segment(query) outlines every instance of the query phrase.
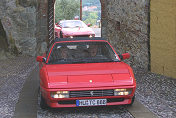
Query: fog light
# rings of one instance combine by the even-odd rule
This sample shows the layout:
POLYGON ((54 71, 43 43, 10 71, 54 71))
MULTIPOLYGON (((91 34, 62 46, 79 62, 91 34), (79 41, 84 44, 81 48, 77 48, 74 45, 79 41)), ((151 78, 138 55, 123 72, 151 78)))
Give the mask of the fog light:
POLYGON ((90 35, 89 38, 92 38, 94 36, 90 35))
POLYGON ((51 97, 54 98, 69 98, 69 91, 58 91, 54 92, 51 92, 51 97))
POLYGON ((128 95, 130 95, 132 93, 132 89, 114 89, 114 96, 128 95))

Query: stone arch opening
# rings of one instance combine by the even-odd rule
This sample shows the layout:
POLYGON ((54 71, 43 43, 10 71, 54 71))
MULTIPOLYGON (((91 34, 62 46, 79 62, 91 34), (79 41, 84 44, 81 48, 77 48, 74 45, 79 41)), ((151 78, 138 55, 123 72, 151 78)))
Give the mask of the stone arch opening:
MULTIPOLYGON (((148 15, 149 9, 148 11, 149 2, 147 1, 141 3, 140 1, 126 2, 120 1, 116 1, 100 0, 101 6, 101 37, 102 37, 106 38, 117 51, 119 55, 120 54, 128 52, 133 56, 128 60, 127 60, 129 65, 133 66, 135 68, 143 68, 148 71, 149 60, 148 45, 147 45, 149 40, 148 33, 148 15)), ((37 48, 38 50, 37 54, 43 54, 38 52, 43 48, 39 48, 44 44, 44 46, 49 45, 52 40, 54 40, 54 6, 55 0, 43 0, 45 1, 38 0, 39 4, 38 5, 38 10, 39 10, 38 14, 39 18, 37 22, 38 27, 36 28, 39 28, 38 32, 39 36, 37 44, 38 44, 37 48)))
MULTIPOLYGON (((112 46, 117 50, 119 54, 129 52, 132 56, 130 60, 129 59, 129 64, 133 66, 147 69, 149 62, 149 50, 148 43, 149 39, 148 34, 148 26, 149 22, 148 21, 149 5, 149 0, 143 1, 139 1, 135 0, 129 2, 128 0, 124 1, 116 0, 100 0, 101 6, 101 25, 102 23, 101 31, 102 37, 108 39, 112 46)), ((33 56, 37 55, 41 55, 45 52, 50 41, 54 40, 54 6, 55 0, 16 0, 11 1, 7 1, 2 4, 0 8, 0 18, 3 22, 2 23, 4 27, 8 39, 9 47, 13 47, 14 46, 16 50, 25 54, 33 56), (14 39, 12 44, 10 39, 14 39), (9 20, 10 24, 5 21, 9 20), (10 9, 14 7, 16 9, 10 9)))
MULTIPOLYGON (((47 42, 49 45, 52 41, 53 39, 54 41, 55 36, 54 32, 55 18, 55 4, 56 0, 49 0, 48 3, 47 19, 48 23, 47 21, 48 26, 47 24, 48 28, 48 38, 47 42)), ((103 18, 105 18, 102 12, 104 12, 103 7, 104 9, 104 4, 101 3, 104 3, 104 0, 100 0, 101 8, 101 20, 102 22, 103 18)), ((104 27, 102 24, 101 27, 104 27)))

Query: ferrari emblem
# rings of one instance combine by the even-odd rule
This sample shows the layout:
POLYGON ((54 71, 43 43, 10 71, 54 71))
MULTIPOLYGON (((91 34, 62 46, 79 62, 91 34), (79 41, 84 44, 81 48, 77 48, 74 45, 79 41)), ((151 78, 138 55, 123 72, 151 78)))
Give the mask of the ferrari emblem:
POLYGON ((90 83, 92 83, 92 80, 90 80, 90 83))
POLYGON ((91 96, 95 95, 94 94, 93 91, 90 92, 91 96))

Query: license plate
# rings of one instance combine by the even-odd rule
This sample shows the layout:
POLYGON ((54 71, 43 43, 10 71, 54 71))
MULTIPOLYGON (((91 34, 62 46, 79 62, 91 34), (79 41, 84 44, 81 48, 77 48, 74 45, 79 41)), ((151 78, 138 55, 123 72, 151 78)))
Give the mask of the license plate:
POLYGON ((107 101, 107 99, 87 99, 85 100, 76 100, 76 106, 93 106, 106 105, 107 101))

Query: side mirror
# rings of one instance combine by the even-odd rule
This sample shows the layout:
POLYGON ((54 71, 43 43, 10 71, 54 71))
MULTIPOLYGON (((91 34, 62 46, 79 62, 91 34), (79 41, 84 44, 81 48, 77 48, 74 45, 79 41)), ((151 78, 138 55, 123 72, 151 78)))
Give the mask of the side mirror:
POLYGON ((122 61, 123 60, 130 58, 130 54, 129 53, 126 53, 119 55, 119 57, 122 61))
POLYGON ((61 25, 60 27, 59 23, 54 24, 56 25, 56 26, 61 28, 61 25))
POLYGON ((45 62, 45 58, 42 56, 37 56, 36 61, 39 62, 45 62))

